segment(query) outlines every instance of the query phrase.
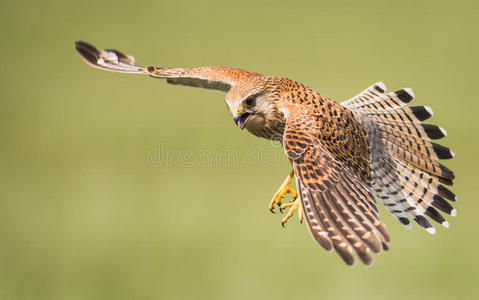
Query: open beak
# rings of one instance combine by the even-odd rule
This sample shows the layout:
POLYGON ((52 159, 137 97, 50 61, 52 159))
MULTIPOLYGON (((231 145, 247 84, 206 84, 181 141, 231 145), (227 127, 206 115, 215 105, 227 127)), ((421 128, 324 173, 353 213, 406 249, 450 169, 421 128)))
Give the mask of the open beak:
POLYGON ((248 119, 251 115, 250 113, 240 113, 242 114, 235 113, 233 116, 233 117, 235 124, 239 126, 241 130, 243 130, 248 119))

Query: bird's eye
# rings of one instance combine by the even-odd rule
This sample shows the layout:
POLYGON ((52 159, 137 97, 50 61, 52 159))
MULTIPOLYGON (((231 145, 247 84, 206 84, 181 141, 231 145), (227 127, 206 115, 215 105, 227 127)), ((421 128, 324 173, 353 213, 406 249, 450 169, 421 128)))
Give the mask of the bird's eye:
POLYGON ((248 106, 250 106, 254 105, 256 97, 254 96, 250 96, 245 100, 245 104, 248 106))

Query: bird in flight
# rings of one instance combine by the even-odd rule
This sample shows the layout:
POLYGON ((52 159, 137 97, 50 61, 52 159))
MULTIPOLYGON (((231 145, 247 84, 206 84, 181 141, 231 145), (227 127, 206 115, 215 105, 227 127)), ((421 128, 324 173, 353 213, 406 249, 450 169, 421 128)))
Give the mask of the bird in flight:
POLYGON ((276 206, 281 210, 290 208, 282 221, 283 226, 297 210, 300 221, 304 218, 312 238, 327 250, 335 250, 347 265, 354 265, 355 253, 364 264, 369 265, 373 262, 372 254, 387 250, 391 240, 385 225, 380 221, 376 201, 380 202, 406 229, 411 229, 413 220, 432 235, 436 232, 430 220, 449 228, 449 225, 439 211, 455 217, 457 213, 449 202, 458 200, 456 195, 446 187, 453 185, 454 173, 437 160, 453 158, 454 153, 447 148, 432 141, 446 136, 446 131, 439 126, 421 123, 434 114, 429 106, 407 106, 415 96, 410 87, 387 93, 384 83, 377 82, 349 100, 339 103, 300 83, 284 77, 273 77, 239 69, 218 66, 191 68, 142 67, 134 65, 134 58, 112 49, 100 51, 92 45, 81 41, 76 41, 76 49, 88 65, 104 70, 125 73, 144 74, 159 78, 165 78, 168 83, 224 91, 226 95, 226 103, 235 123, 258 137, 280 141, 292 165, 292 169, 269 203, 269 208, 273 213, 276 206), (283 200, 287 194, 291 194, 293 201, 284 204, 283 200), (290 186, 294 177, 297 191, 290 186))

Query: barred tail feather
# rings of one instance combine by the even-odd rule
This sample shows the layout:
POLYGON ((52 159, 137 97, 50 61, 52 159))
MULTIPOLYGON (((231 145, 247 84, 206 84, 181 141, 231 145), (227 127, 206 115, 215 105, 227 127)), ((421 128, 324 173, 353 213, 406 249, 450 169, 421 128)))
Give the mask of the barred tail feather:
POLYGON ((402 225, 410 230, 412 220, 432 234, 436 232, 428 218, 446 227, 450 226, 441 213, 455 216, 457 212, 448 201, 457 201, 457 196, 444 185, 452 185, 455 177, 454 173, 446 167, 437 161, 441 159, 450 159, 454 157, 454 153, 448 148, 431 141, 445 137, 447 133, 443 128, 436 125, 421 123, 433 116, 433 110, 428 106, 407 106, 415 97, 413 91, 409 88, 387 93, 384 83, 376 83, 351 99, 340 103, 355 112, 363 127, 367 132, 371 150, 371 184, 373 194, 402 225))

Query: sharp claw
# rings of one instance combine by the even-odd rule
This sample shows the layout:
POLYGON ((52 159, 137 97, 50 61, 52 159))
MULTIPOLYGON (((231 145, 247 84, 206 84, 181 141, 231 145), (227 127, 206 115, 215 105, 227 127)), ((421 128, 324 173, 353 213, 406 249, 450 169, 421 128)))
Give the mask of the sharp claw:
POLYGON ((282 204, 280 203, 276 203, 279 209, 280 213, 283 213, 283 209, 281 208, 282 204))
POLYGON ((284 213, 284 209, 289 208, 287 215, 283 218, 282 223, 282 227, 286 228, 284 220, 288 220, 292 216, 294 212, 298 207, 297 203, 295 203, 297 199, 298 195, 296 191, 291 188, 291 181, 294 175, 292 170, 286 179, 274 195, 270 203, 270 209, 271 213, 275 214, 274 208, 277 207, 273 204, 276 204, 280 213, 284 213), (285 200, 289 193, 292 199, 290 202, 285 200), (284 200, 284 204, 283 205, 282 200, 284 200))

